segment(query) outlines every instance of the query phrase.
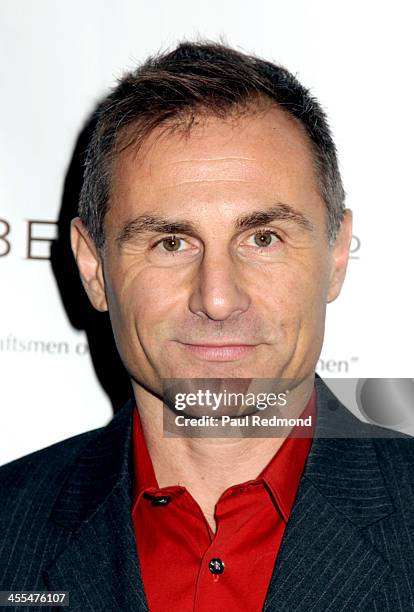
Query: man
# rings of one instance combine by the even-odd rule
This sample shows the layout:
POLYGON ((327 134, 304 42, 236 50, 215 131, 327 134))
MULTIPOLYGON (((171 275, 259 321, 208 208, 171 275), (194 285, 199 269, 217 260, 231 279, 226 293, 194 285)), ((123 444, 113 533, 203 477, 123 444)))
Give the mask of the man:
POLYGON ((80 435, 3 466, 0 472, 2 492, 0 589, 7 590, 69 591, 70 609, 86 611, 109 610, 302 610, 414 610, 413 542, 414 538, 414 446, 411 438, 357 421, 314 373, 323 342, 326 304, 337 299, 345 276, 352 231, 351 211, 346 209, 334 144, 323 112, 315 99, 284 69, 217 44, 182 43, 171 53, 152 58, 122 79, 100 107, 97 125, 90 143, 79 212, 72 224, 72 246, 85 290, 96 310, 109 312, 118 349, 132 382, 134 397, 106 427, 80 435), (187 392, 198 379, 235 381, 290 380, 291 413, 315 420, 310 434, 277 435, 269 428, 267 436, 164 435, 164 416, 173 414, 165 384, 179 380, 187 392))

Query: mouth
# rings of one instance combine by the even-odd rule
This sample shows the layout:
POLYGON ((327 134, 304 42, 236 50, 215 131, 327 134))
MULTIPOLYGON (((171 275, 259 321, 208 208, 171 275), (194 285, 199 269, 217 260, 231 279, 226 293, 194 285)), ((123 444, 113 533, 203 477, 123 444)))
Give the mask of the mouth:
POLYGON ((252 344, 246 344, 238 342, 210 343, 205 342, 196 344, 190 343, 179 343, 189 354, 202 360, 209 361, 228 362, 238 360, 253 353, 253 352, 258 345, 252 344))

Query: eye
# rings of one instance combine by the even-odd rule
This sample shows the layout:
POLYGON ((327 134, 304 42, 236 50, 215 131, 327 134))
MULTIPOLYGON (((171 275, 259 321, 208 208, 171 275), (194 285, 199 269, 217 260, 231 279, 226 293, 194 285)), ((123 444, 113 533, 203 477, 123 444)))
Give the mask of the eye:
POLYGON ((164 238, 158 242, 155 246, 158 247, 162 247, 162 251, 163 250, 170 252, 176 252, 181 251, 186 249, 182 248, 185 244, 185 241, 175 236, 170 236, 165 238, 164 238))
POLYGON ((280 241, 279 236, 274 231, 268 230, 260 230, 248 238, 247 244, 250 246, 256 246, 260 248, 267 248, 274 245, 276 242, 280 241), (253 238, 254 244, 250 242, 253 238))

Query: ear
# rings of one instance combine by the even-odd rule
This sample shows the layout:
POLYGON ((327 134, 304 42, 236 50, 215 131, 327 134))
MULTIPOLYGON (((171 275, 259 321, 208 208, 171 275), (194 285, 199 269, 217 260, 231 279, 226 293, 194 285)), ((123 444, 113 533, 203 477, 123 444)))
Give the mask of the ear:
POLYGON ((346 209, 344 213, 344 217, 338 232, 335 242, 331 248, 331 261, 332 261, 330 274, 328 295, 327 296, 327 303, 334 301, 338 296, 341 290, 345 277, 349 256, 349 251, 352 238, 352 209, 346 209))
POLYGON ((79 271, 84 288, 93 306, 99 311, 103 312, 108 310, 106 298, 105 287, 102 265, 102 261, 94 242, 90 236, 88 231, 78 216, 71 223, 71 243, 72 249, 79 271))

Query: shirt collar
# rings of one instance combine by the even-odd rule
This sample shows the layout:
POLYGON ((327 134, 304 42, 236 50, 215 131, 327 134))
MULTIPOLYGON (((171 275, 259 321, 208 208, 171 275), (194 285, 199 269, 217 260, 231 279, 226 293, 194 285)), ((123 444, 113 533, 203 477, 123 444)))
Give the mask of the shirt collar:
MULTIPOLYGON (((297 425, 287 437, 269 462, 255 480, 262 480, 267 486, 285 521, 287 522, 295 499, 299 483, 312 442, 314 427, 314 420, 316 412, 316 389, 314 385, 311 396, 300 417, 304 419, 311 415, 312 428, 297 425)), ((149 489, 159 489, 152 461, 148 449, 138 409, 135 405, 133 416, 133 464, 134 468, 133 489, 133 508, 142 491, 149 489)))
POLYGON ((316 389, 314 385, 312 393, 306 405, 299 418, 304 419, 311 416, 311 426, 301 425, 296 425, 269 462, 256 479, 262 479, 268 487, 286 523, 287 522, 295 499, 299 484, 311 446, 313 437, 316 413, 316 389))
POLYGON ((133 416, 133 465, 134 469, 133 480, 133 504, 134 506, 141 492, 148 488, 159 488, 151 458, 148 449, 139 413, 137 406, 135 406, 133 416))

